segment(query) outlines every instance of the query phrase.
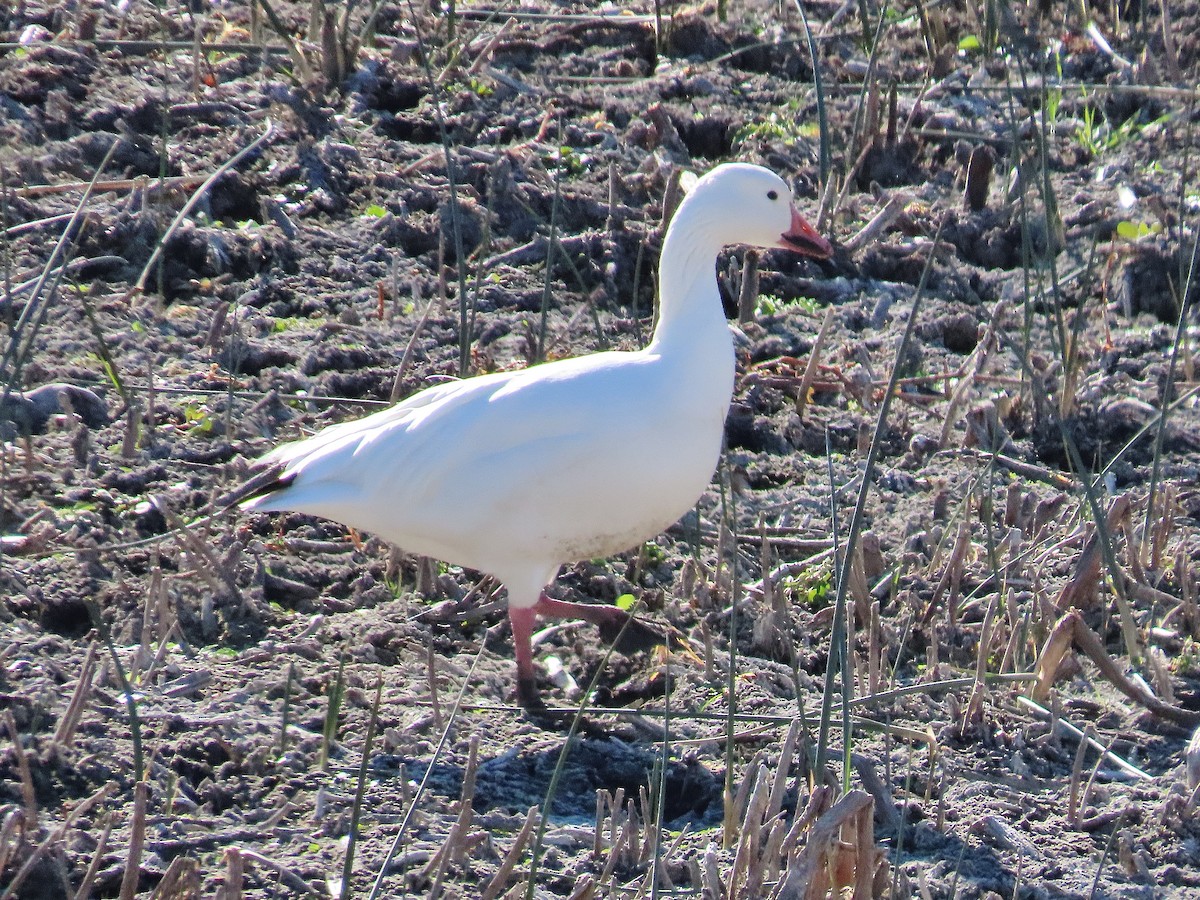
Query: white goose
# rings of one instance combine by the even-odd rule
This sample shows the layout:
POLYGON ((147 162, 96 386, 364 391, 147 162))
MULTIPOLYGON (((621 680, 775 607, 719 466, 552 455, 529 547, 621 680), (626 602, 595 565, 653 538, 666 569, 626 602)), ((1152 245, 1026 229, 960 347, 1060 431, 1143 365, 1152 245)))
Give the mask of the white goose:
MULTIPOLYGON (((605 352, 433 386, 384 411, 325 429, 307 439, 280 446, 260 461, 279 475, 242 504, 247 509, 315 514, 373 533, 402 548, 494 575, 506 585, 518 676, 518 699, 527 710, 543 709, 536 687, 530 635, 537 615, 578 618, 598 625, 610 642, 630 617, 616 607, 562 602, 542 593, 564 562, 614 555, 658 534, 691 508, 710 480, 718 460, 735 374, 734 352, 714 273, 719 250, 730 243, 785 248, 810 257, 827 258, 833 249, 797 212, 785 181, 767 169, 749 164, 724 164, 699 179, 678 208, 667 230, 661 254, 659 318, 651 343, 639 352, 605 352)), ((634 646, 656 634, 630 620, 634 646)))

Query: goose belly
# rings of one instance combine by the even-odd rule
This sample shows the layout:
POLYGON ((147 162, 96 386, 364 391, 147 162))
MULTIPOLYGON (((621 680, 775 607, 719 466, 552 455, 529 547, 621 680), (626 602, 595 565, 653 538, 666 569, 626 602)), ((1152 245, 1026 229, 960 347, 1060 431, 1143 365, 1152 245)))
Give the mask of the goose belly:
POLYGON ((484 523, 473 546, 481 551, 478 567, 490 571, 514 558, 560 563, 608 556, 628 549, 662 532, 692 508, 710 481, 719 457, 722 430, 709 428, 710 433, 684 442, 663 437, 655 447, 641 443, 617 444, 572 467, 545 477, 527 493, 509 498, 508 503, 491 511, 499 521, 484 523))

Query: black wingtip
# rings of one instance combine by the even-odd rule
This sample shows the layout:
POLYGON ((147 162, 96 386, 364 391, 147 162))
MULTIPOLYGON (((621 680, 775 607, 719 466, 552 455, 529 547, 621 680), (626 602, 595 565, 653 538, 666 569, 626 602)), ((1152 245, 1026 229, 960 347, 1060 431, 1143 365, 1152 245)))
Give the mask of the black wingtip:
POLYGON ((286 472, 283 465, 274 465, 257 472, 248 480, 218 500, 218 505, 224 510, 259 497, 268 495, 286 488, 294 481, 296 476, 294 472, 286 472))

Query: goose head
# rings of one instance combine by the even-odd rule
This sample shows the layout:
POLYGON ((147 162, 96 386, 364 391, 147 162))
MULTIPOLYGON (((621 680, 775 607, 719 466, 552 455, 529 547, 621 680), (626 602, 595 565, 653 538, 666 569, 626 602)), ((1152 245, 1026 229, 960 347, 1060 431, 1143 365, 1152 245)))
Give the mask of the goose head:
POLYGON ((764 248, 782 248, 811 258, 826 259, 834 252, 831 244, 814 229, 797 210, 791 190, 782 178, 768 169, 753 164, 731 163, 717 166, 696 182, 685 201, 689 215, 695 216, 697 226, 718 245, 741 244, 764 248))

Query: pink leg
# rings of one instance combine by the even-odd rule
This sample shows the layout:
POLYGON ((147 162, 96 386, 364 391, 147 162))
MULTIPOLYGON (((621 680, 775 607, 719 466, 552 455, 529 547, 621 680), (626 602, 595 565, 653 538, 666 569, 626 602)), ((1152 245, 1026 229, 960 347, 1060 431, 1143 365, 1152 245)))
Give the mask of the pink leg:
POLYGON ((650 649, 667 643, 667 637, 614 606, 568 602, 549 598, 543 593, 533 607, 509 606, 509 618, 513 636, 517 675, 517 693, 519 702, 527 711, 536 712, 545 710, 545 705, 537 691, 532 651, 532 633, 537 616, 583 620, 597 626, 603 640, 624 653, 650 649))
POLYGON ((537 692, 531 644, 533 626, 536 618, 536 607, 528 607, 524 608, 509 606, 509 617, 514 643, 514 652, 517 670, 517 694, 521 706, 528 710, 544 708, 544 704, 537 692))

